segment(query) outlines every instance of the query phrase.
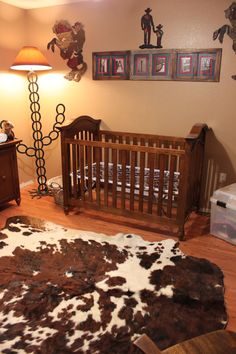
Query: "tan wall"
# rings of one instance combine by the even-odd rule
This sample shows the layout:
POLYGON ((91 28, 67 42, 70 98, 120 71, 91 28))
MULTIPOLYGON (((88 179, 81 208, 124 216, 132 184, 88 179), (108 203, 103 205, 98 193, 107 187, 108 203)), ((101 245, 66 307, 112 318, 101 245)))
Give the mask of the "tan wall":
MULTIPOLYGON (((17 53, 18 49, 22 47, 25 43, 25 39, 27 31, 25 25, 28 11, 0 2, 0 29, 1 33, 0 40, 0 103, 0 120, 5 119, 11 120, 14 124, 14 130, 16 137, 23 139, 26 144, 30 144, 30 128, 31 124, 28 115, 28 109, 27 105, 28 99, 27 82, 24 74, 20 74, 10 70, 9 69, 17 53)), ((18 155, 18 161, 21 183, 30 180, 34 177, 33 164, 32 166, 33 161, 24 155, 18 155)))
MULTIPOLYGON (((205 122, 214 130, 209 135, 206 168, 218 178, 218 172, 227 172, 227 184, 236 181, 235 115, 235 81, 231 79, 231 75, 236 74, 236 62, 230 38, 226 35, 223 45, 212 40, 213 31, 229 21, 224 18, 224 10, 231 4, 225 0, 218 1, 210 0, 189 1, 191 0, 159 1, 126 0, 104 0, 102 1, 86 1, 65 5, 27 11, 27 17, 23 11, 18 10, 24 18, 27 29, 24 33, 26 44, 37 45, 44 53, 53 67, 52 72, 39 76, 42 120, 46 134, 51 128, 54 120, 56 103, 64 103, 66 107, 66 118, 70 120, 80 115, 85 114, 102 119, 104 128, 132 131, 179 135, 186 135, 195 122, 205 122), (162 23, 164 31, 163 42, 164 48, 223 48, 220 83, 142 81, 92 81, 92 51, 137 50, 144 39, 140 26, 140 19, 147 5, 151 7, 155 24, 162 23), (56 20, 65 19, 72 24, 77 21, 83 22, 85 28, 86 38, 84 49, 84 59, 88 65, 88 70, 79 83, 66 81, 62 76, 68 72, 66 64, 60 56, 57 49, 55 53, 47 52, 46 46, 53 36, 52 28, 56 20)), ((21 114, 21 122, 28 118, 26 93, 22 91, 22 95, 13 88, 11 92, 5 93, 5 99, 1 106, 1 114, 11 117, 17 127, 17 135, 24 137, 27 123, 22 127, 19 123, 19 110, 21 114), (7 101, 16 100, 21 101, 21 106, 9 105, 7 101)), ((50 146, 47 153, 47 168, 49 177, 60 173, 60 163, 59 140, 50 146)), ((15 50, 14 56, 9 57, 12 52, 3 53, 7 44, 0 39, 0 47, 5 64, 11 62, 22 44, 22 38, 15 39, 11 37, 12 46, 15 50)), ((8 18, 6 31, 13 31, 12 26, 15 26, 15 19, 8 18)), ((28 176, 21 171, 22 180, 27 180, 28 176)), ((6 69, 1 64, 1 72, 6 69)), ((18 27, 22 30, 20 19, 18 27)), ((3 34, 5 29, 1 23, 3 34)))

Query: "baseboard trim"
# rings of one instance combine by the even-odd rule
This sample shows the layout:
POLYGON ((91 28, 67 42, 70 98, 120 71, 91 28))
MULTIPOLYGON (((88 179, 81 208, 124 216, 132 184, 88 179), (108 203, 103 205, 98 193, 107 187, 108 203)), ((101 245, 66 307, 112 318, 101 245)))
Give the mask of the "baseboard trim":
POLYGON ((21 183, 20 185, 20 189, 22 189, 28 186, 29 185, 34 183, 34 181, 33 180, 29 180, 29 181, 21 183))
POLYGON ((206 214, 210 214, 211 210, 212 209, 206 208, 201 208, 199 209, 200 213, 206 214))

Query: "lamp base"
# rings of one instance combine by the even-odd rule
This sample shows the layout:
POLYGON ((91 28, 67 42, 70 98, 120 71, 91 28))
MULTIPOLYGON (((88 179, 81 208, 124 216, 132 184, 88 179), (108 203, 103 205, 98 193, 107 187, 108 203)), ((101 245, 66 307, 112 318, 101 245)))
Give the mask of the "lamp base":
POLYGON ((52 190, 49 188, 48 188, 45 190, 40 190, 39 188, 37 189, 32 189, 29 193, 32 199, 35 198, 40 199, 41 197, 48 196, 53 196, 52 190))

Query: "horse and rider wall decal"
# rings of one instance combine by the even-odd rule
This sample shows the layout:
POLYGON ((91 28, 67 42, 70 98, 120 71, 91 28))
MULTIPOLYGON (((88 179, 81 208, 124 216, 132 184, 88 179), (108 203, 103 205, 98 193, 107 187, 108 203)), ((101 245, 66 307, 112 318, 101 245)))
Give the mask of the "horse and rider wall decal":
MULTIPOLYGON (((215 31, 214 30, 213 36, 213 40, 219 39, 220 43, 223 43, 223 41, 225 33, 233 40, 233 44, 232 47, 235 53, 236 53, 236 2, 234 2, 223 12, 225 12, 225 16, 230 22, 231 26, 227 24, 224 25, 215 31)), ((232 77, 235 81, 236 79, 236 75, 233 75, 232 77)))
POLYGON ((71 71, 65 75, 65 78, 69 80, 78 82, 87 69, 87 65, 83 59, 83 47, 85 40, 85 33, 83 25, 78 21, 71 25, 68 21, 64 20, 60 20, 55 23, 52 29, 56 36, 47 44, 47 49, 50 50, 50 49, 54 52, 56 46, 60 51, 60 55, 70 69, 71 71))

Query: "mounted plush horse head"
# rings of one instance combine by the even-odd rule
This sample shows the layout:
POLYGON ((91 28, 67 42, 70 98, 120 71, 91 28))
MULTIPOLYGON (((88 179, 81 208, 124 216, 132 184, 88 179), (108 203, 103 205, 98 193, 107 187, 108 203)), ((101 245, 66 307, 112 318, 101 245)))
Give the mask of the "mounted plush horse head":
MULTIPOLYGON (((223 43, 223 39, 226 32, 233 41, 233 43, 232 47, 236 54, 236 2, 233 2, 225 11, 225 17, 230 20, 231 25, 224 25, 218 29, 213 33, 213 40, 219 39, 220 43, 223 43)), ((236 75, 235 75, 231 77, 234 79, 236 79, 236 75)))

